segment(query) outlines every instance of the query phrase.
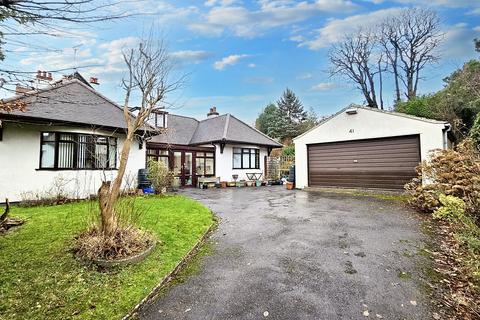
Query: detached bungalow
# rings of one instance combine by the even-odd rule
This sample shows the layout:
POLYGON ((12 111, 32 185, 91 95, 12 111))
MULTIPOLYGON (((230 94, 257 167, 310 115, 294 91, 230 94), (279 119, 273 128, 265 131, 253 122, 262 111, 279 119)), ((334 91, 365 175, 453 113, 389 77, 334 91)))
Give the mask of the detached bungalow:
MULTIPOLYGON (((17 111, 9 113, 0 112, 0 202, 7 198, 14 202, 25 198, 35 198, 63 193, 71 197, 83 198, 96 192, 103 179, 111 179, 118 165, 118 155, 125 138, 126 126, 122 108, 96 91, 82 78, 73 77, 59 81, 45 89, 29 92, 6 100, 6 102, 21 99, 28 103, 27 110, 23 112, 17 111)), ((127 177, 136 177, 138 169, 145 166, 145 142, 140 141, 132 145, 127 168, 127 177)))
POLYGON ((247 180, 265 178, 266 158, 274 148, 282 147, 282 145, 230 114, 219 115, 214 106, 209 112, 206 119, 200 121, 194 118, 162 112, 154 115, 151 124, 164 129, 162 134, 151 138, 147 143, 147 158, 164 161, 174 172, 178 185, 185 186, 196 186, 199 177, 214 177, 221 181, 233 181, 235 176, 238 180, 247 180))
MULTIPOLYGON (((28 103, 27 111, 0 112, 0 203, 7 197, 10 201, 53 196, 61 193, 70 197, 83 198, 95 193, 103 181, 112 179, 118 166, 118 156, 125 138, 126 126, 122 108, 96 91, 78 73, 73 76, 57 82, 44 89, 23 93, 4 102, 22 100, 28 103)), ((228 113, 220 116, 213 107, 206 120, 199 121, 192 118, 161 112, 154 113, 150 120, 152 126, 146 126, 138 135, 144 137, 132 145, 125 180, 129 187, 135 187, 138 170, 146 167, 147 158, 163 161, 174 171, 176 183, 181 186, 196 186, 200 177, 209 177, 216 180, 227 181, 265 177, 265 159, 272 149, 281 145, 228 113)))
POLYGON ((437 149, 444 149, 452 146, 449 137, 450 126, 447 122, 415 117, 404 114, 363 107, 348 107, 323 121, 316 127, 294 139, 296 160, 296 188, 313 187, 330 187, 400 189, 416 175, 415 168, 421 161, 428 159, 430 151, 437 149))

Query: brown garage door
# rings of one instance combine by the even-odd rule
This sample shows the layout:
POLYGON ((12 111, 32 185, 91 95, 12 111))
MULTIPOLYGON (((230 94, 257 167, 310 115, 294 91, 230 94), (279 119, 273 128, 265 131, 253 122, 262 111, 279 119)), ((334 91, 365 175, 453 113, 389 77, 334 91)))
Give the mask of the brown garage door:
POLYGON ((419 135, 348 141, 308 145, 308 159, 309 185, 313 187, 318 186, 352 187, 398 189, 403 188, 404 184, 415 176, 415 167, 420 163, 420 156, 419 135))

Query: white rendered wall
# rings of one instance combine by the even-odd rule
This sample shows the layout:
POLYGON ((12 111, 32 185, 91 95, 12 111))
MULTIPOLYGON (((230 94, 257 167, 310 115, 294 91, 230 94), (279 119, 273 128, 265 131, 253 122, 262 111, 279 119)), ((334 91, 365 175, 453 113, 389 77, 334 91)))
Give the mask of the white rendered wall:
POLYGON ((232 174, 238 174, 238 180, 248 180, 247 173, 262 173, 262 179, 265 179, 264 160, 267 153, 267 148, 261 147, 254 145, 245 145, 241 144, 231 145, 227 144, 224 148, 223 153, 220 153, 220 147, 217 143, 216 148, 215 161, 216 171, 215 173, 216 177, 220 177, 220 181, 233 181, 232 174), (260 149, 260 169, 233 169, 233 148, 251 148, 260 149))
POLYGON ((364 139, 419 134, 420 136, 421 160, 428 159, 430 151, 437 149, 443 149, 447 142, 443 130, 446 124, 440 123, 434 123, 381 112, 365 110, 360 108, 357 114, 351 115, 343 112, 332 118, 315 128, 305 134, 294 139, 295 149, 296 179, 296 188, 303 188, 308 186, 307 144, 364 139))
MULTIPOLYGON (((55 184, 62 180, 67 194, 71 197, 85 198, 91 194, 95 194, 103 179, 112 180, 117 172, 116 170, 61 170, 57 171, 39 170, 40 144, 40 132, 45 131, 51 131, 85 133, 93 133, 92 130, 68 127, 31 125, 3 122, 3 139, 0 143, 0 202, 4 202, 6 197, 11 201, 18 201, 22 199, 22 194, 28 194, 29 197, 51 193, 55 184)), ((139 149, 139 143, 133 143, 131 149, 126 172, 129 181, 135 180, 133 187, 136 187, 137 170, 145 167, 145 148, 139 149)), ((115 134, 118 138, 117 155, 117 167, 119 163, 119 153, 123 144, 124 136, 115 134)), ((96 130, 95 133, 101 135, 110 135, 112 134, 96 130)))

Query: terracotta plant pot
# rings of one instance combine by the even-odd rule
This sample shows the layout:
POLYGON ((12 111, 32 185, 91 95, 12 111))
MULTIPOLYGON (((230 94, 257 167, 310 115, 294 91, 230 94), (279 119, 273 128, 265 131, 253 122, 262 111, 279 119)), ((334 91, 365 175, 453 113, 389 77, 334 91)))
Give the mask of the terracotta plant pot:
POLYGON ((226 188, 227 186, 227 182, 225 181, 221 181, 220 184, 221 184, 221 188, 226 188))
POLYGON ((294 183, 292 182, 287 182, 286 185, 286 189, 289 190, 293 190, 294 188, 294 183))

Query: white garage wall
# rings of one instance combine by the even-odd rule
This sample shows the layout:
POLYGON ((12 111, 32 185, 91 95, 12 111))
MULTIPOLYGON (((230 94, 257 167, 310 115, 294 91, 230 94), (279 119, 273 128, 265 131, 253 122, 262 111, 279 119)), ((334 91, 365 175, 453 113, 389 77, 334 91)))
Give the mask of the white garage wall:
POLYGON ((220 177, 220 181, 233 181, 232 175, 237 173, 239 177, 238 180, 248 180, 246 173, 262 173, 262 179, 266 178, 265 177, 264 172, 264 159, 267 154, 267 149, 259 146, 238 144, 234 145, 225 145, 223 153, 220 153, 220 146, 216 143, 216 173, 215 171, 216 177, 220 177), (260 169, 233 169, 233 148, 253 148, 260 149, 260 169))
MULTIPOLYGON (((0 203, 7 198, 11 201, 20 201, 23 193, 31 196, 48 194, 57 182, 65 183, 65 191, 69 196, 74 197, 84 198, 91 194, 95 194, 105 176, 109 180, 113 179, 117 171, 87 170, 69 170, 53 171, 39 170, 40 144, 40 131, 53 131, 87 133, 93 133, 92 130, 68 127, 31 125, 10 123, 3 122, 3 139, 0 143, 0 203)), ((145 167, 145 148, 140 149, 138 143, 133 143, 128 161, 126 173, 129 181, 136 180, 138 169, 145 167)), ((122 135, 116 135, 118 139, 117 153, 120 152, 124 139, 122 135)), ((96 130, 95 133, 101 135, 110 135, 112 134, 96 130)))
POLYGON ((395 114, 361 108, 357 108, 357 114, 349 115, 344 111, 335 116, 308 132, 294 139, 295 148, 296 178, 296 188, 303 188, 308 186, 307 149, 308 144, 365 139, 420 134, 421 160, 427 159, 431 150, 447 148, 445 137, 443 130, 446 124, 439 121, 421 120, 395 114))

